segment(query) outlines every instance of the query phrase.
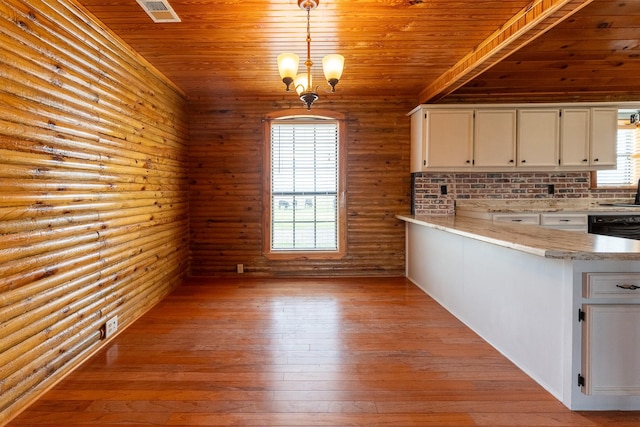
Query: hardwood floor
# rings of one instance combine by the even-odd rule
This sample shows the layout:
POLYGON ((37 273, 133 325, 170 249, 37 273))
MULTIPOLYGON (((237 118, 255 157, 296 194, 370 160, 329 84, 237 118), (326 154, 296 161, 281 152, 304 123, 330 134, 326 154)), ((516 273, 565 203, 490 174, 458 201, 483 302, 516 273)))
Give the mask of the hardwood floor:
POLYGON ((125 425, 198 426, 640 426, 640 412, 573 413, 411 283, 403 278, 359 278, 355 279, 191 279, 116 338, 109 345, 21 414, 10 426, 102 426, 125 425))

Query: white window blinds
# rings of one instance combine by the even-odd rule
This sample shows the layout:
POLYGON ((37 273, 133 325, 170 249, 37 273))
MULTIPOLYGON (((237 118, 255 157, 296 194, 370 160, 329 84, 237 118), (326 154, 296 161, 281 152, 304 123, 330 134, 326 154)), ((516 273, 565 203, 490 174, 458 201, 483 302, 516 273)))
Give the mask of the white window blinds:
POLYGON ((618 187, 623 186, 635 186, 640 178, 640 129, 635 124, 619 126, 617 134, 617 166, 615 170, 605 170, 597 172, 597 186, 607 187, 608 186, 618 187))
POLYGON ((334 251, 338 249, 338 125, 337 121, 301 121, 292 120, 281 122, 272 122, 271 130, 271 249, 275 251, 334 251))

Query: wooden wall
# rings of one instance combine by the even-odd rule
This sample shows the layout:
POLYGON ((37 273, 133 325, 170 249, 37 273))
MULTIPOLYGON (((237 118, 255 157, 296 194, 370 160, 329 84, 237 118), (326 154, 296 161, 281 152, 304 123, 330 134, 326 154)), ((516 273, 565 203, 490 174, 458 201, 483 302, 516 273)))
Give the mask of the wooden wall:
POLYGON ((265 114, 288 108, 300 108, 301 104, 294 94, 277 95, 277 100, 225 98, 190 99, 190 174, 191 266, 193 275, 236 275, 236 264, 244 264, 245 274, 266 276, 303 275, 339 276, 344 275, 404 275, 404 224, 394 217, 399 213, 409 213, 411 192, 409 166, 410 123, 406 115, 415 105, 405 99, 389 99, 372 97, 368 99, 343 99, 337 94, 324 95, 312 108, 328 109, 345 114, 347 120, 347 256, 340 260, 277 261, 266 259, 262 254, 262 178, 263 135, 262 119, 265 114))
POLYGON ((69 1, 3 0, 0 6, 0 426, 102 344, 101 329, 107 319, 117 314, 121 329, 141 315, 178 284, 188 269, 188 206, 186 170, 187 124, 185 99, 170 83, 69 1))

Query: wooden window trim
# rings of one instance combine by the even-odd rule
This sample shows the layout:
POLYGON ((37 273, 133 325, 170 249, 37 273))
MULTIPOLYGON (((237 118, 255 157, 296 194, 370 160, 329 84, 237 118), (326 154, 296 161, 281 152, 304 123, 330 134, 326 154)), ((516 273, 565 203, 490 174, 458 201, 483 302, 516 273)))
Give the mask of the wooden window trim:
POLYGON ((593 170, 590 173, 590 190, 601 190, 603 191, 608 190, 612 191, 621 190, 626 191, 630 190, 634 190, 637 188, 635 185, 617 186, 597 186, 597 171, 593 170))
POLYGON ((346 257, 347 235, 346 229, 347 225, 346 177, 346 124, 345 115, 328 110, 315 109, 311 112, 303 108, 282 110, 265 115, 263 122, 263 138, 264 142, 263 171, 263 254, 267 259, 276 260, 315 260, 340 259, 346 257), (338 246, 338 251, 271 251, 271 238, 271 152, 270 148, 271 138, 271 122, 275 120, 298 117, 320 117, 339 121, 338 168, 338 246))
MULTIPOLYGON (((635 191, 637 188, 637 181, 625 185, 605 186, 599 186, 597 176, 598 171, 592 170, 590 173, 590 180, 589 189, 591 190, 610 191, 608 192, 621 191, 628 191, 630 190, 635 191)), ((618 137, 621 129, 635 129, 637 132, 637 129, 627 124, 621 123, 619 119, 618 124, 618 137)), ((618 147, 617 148, 618 141, 616 141, 616 154, 618 147)), ((637 152, 632 156, 635 157, 639 154, 637 152)), ((636 148, 638 148, 637 141, 636 143, 636 148)))

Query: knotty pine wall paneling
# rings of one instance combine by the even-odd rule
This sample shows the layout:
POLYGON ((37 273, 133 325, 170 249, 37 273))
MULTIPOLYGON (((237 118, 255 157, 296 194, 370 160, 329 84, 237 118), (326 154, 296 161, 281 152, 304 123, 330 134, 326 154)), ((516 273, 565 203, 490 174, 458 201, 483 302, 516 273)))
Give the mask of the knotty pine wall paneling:
POLYGON ((116 315, 122 329, 171 291, 188 272, 188 184, 186 170, 188 127, 186 99, 172 84, 71 1, 1 0, 0 11, 0 426, 103 344, 101 329, 106 320, 116 315))
POLYGON ((394 217, 399 213, 410 213, 409 139, 410 129, 407 113, 414 107, 413 100, 385 98, 350 99, 332 95, 323 96, 312 108, 329 109, 346 115, 347 137, 347 187, 347 255, 341 260, 300 260, 294 261, 268 260, 262 254, 262 188, 263 140, 262 119, 265 114, 283 109, 300 108, 301 104, 293 94, 274 100, 235 98, 212 98, 190 99, 190 159, 189 163, 190 195, 191 267, 193 276, 236 275, 236 264, 244 264, 245 275, 276 276, 331 276, 404 275, 404 225, 394 217))

